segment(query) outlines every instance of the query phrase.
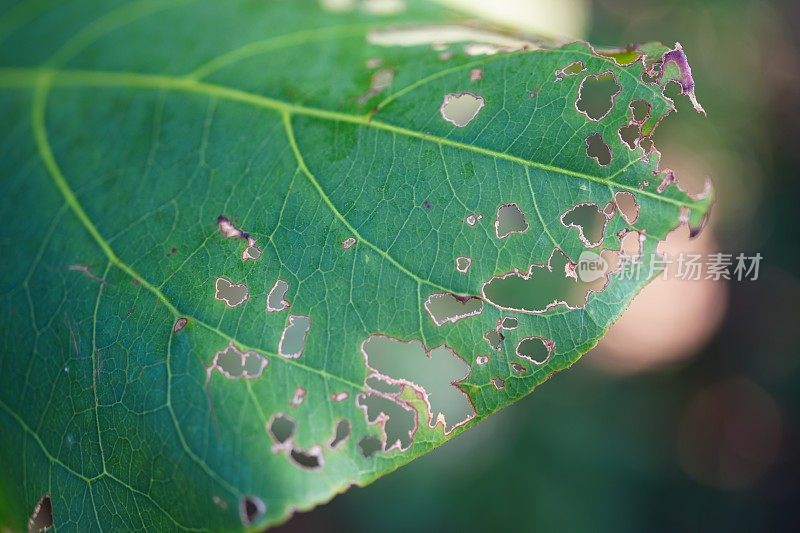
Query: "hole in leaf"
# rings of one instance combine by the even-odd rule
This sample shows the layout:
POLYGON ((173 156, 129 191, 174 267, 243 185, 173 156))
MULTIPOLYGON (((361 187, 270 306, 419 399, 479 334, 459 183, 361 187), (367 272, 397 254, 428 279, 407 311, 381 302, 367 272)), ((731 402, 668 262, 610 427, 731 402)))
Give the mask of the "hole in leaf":
POLYGON ((49 493, 45 493, 36 504, 32 513, 28 521, 28 531, 29 533, 46 531, 53 526, 52 505, 51 498, 49 493))
POLYGON ((457 257, 455 262, 457 271, 461 273, 467 273, 471 265, 472 260, 468 257, 461 256, 457 257))
POLYGON ((514 371, 518 374, 523 374, 527 372, 527 368, 522 365, 518 363, 512 363, 511 366, 514 371))
POLYGON ((300 357, 305 349, 306 339, 311 323, 309 317, 300 315, 289 315, 288 323, 283 332, 279 344, 279 354, 284 357, 290 359, 295 359, 300 357))
POLYGON ((505 382, 502 378, 498 377, 494 377, 491 381, 491 382, 497 391, 502 390, 505 388, 505 382))
POLYGON ((244 261, 251 260, 256 260, 260 258, 263 252, 257 245, 255 241, 252 237, 248 237, 247 242, 247 246, 242 254, 242 258, 244 261))
POLYGON ((577 75, 585 70, 584 63, 580 61, 576 61, 560 69, 556 70, 555 77, 556 75, 556 81, 561 81, 564 77, 577 75))
POLYGON ((307 451, 295 448, 290 451, 290 457, 294 462, 294 463, 303 468, 312 470, 320 468, 323 464, 323 459, 321 447, 317 446, 307 451))
POLYGON ((489 356, 487 355, 483 355, 481 356, 477 356, 476 358, 476 362, 477 364, 482 366, 488 363, 489 361, 489 356))
POLYGON ((335 428, 334 432, 334 436, 329 445, 331 449, 335 449, 343 443, 349 438, 351 431, 351 425, 349 421, 344 419, 338 421, 335 428))
POLYGON ((598 278, 583 280, 575 271, 577 265, 573 264, 559 251, 555 249, 547 265, 531 265, 527 273, 513 271, 504 275, 494 277, 484 283, 482 291, 485 301, 503 310, 537 314, 545 312, 554 307, 564 305, 572 309, 584 306, 590 291, 601 291, 607 282, 606 274, 612 270, 603 271, 598 278))
POLYGON ((457 127, 465 127, 475 118, 484 105, 484 98, 470 93, 451 93, 446 95, 440 108, 441 115, 444 119, 457 127))
POLYGON ((417 428, 416 411, 409 407, 405 403, 395 399, 377 394, 360 394, 357 398, 357 404, 364 409, 367 422, 371 424, 380 424, 384 434, 383 450, 387 451, 397 448, 401 450, 407 450, 413 442, 413 437, 417 428))
POLYGON ((441 421, 445 427, 445 432, 473 417, 475 413, 467 395, 458 387, 457 382, 467 376, 470 368, 463 359, 448 347, 442 346, 427 351, 421 342, 416 340, 405 342, 379 335, 372 335, 362 345, 362 352, 368 367, 376 371, 379 379, 396 384, 405 384, 414 388, 424 396, 430 409, 430 417, 432 426, 441 421))
POLYGON ((597 75, 592 75, 584 77, 579 90, 579 94, 576 104, 576 108, 591 120, 598 121, 605 117, 612 109, 616 95, 620 92, 621 88, 617 82, 615 77, 610 71, 597 75))
POLYGON ((615 204, 625 220, 629 224, 634 224, 638 218, 639 214, 639 206, 634 195, 629 192, 617 192, 614 197, 615 204))
POLYGON ((640 135, 640 126, 635 123, 631 124, 625 125, 618 130, 620 138, 625 145, 631 150, 635 149, 638 143, 640 135))
POLYGON ((340 391, 342 392, 336 392, 331 394, 331 400, 335 402, 340 402, 345 400, 349 397, 349 393, 345 391, 340 391))
POLYGON ((569 228, 577 228, 580 240, 588 247, 596 247, 602 243, 607 218, 599 209, 597 204, 589 203, 587 204, 578 204, 563 214, 561 220, 564 225, 569 228))
POLYGON ((491 330, 484 333, 484 338, 493 350, 500 351, 502 347, 502 343, 506 337, 503 334, 496 330, 491 330))
POLYGON ((495 227, 496 235, 498 239, 503 239, 514 233, 523 233, 527 230, 529 226, 524 215, 515 203, 510 203, 499 206, 496 214, 495 227))
POLYGON ((641 256, 646 236, 644 234, 637 231, 625 229, 618 234, 621 241, 620 255, 629 258, 641 256))
POLYGON ((218 228, 225 238, 231 238, 240 239, 246 241, 247 245, 242 254, 242 260, 256 260, 260 258, 262 254, 262 250, 258 247, 254 238, 249 234, 236 227, 232 221, 223 215, 219 215, 217 219, 218 228))
POLYGON ((295 391, 292 399, 290 403, 291 407, 297 407, 302 404, 305 398, 306 394, 306 390, 302 387, 298 387, 295 391))
POLYGON ((243 525, 249 526, 260 520, 266 512, 266 505, 260 498, 253 496, 244 496, 240 502, 240 517, 243 525))
POLYGON ((601 166, 606 166, 610 164, 612 157, 611 151, 609 147, 605 142, 599 132, 586 137, 586 151, 588 156, 592 158, 601 166))
POLYGON ((216 353, 209 371, 215 368, 226 377, 230 379, 253 379, 259 377, 268 363, 267 359, 261 355, 255 352, 241 352, 231 342, 226 348, 216 353))
POLYGON ((537 365, 542 365, 546 363, 552 353, 554 346, 553 341, 537 337, 526 337, 519 342, 516 348, 516 352, 517 356, 524 358, 537 365))
POLYGON ((381 441, 377 438, 373 436, 365 436, 358 443, 360 450, 362 454, 365 458, 369 458, 373 457, 376 453, 380 451, 382 447, 381 441))
POLYGON ((295 421, 286 415, 281 413, 274 416, 269 424, 268 431, 276 445, 286 445, 294 434, 296 427, 295 421))
POLYGON ((517 318, 513 317, 506 317, 502 319, 500 324, 501 328, 507 330, 514 330, 519 326, 519 322, 517 318))
POLYGON ((479 214, 471 214, 466 217, 465 222, 471 227, 473 227, 482 219, 483 215, 479 214))
POLYGON ((479 315, 483 309, 483 303, 481 299, 477 297, 465 297, 454 295, 450 293, 437 293, 430 296, 426 301, 424 306, 429 315, 437 326, 441 326, 447 323, 454 323, 467 317, 479 315))
POLYGON ((657 188, 657 193, 663 193, 669 186, 677 183, 677 178, 672 170, 666 168, 663 172, 663 177, 660 183, 657 188))
POLYGON ((269 312, 280 312, 290 307, 290 303, 284 298, 289 288, 288 283, 282 279, 278 279, 273 286, 268 294, 266 310, 269 312))
POLYGON ((215 288, 215 299, 222 301, 229 307, 234 308, 246 301, 249 296, 248 287, 244 284, 234 284, 230 281, 224 278, 217 278, 215 288))
POLYGON ((630 102, 629 107, 631 111, 633 121, 640 124, 644 123, 649 115, 651 107, 649 102, 641 99, 637 99, 630 102))

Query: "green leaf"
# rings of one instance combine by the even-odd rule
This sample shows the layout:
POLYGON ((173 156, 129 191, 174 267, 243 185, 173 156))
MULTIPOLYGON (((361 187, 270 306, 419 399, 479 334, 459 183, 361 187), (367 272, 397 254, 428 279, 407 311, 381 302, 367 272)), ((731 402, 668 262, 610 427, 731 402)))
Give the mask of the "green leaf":
POLYGON ((672 80, 693 98, 694 86, 682 50, 656 45, 599 53, 584 43, 547 46, 484 33, 454 31, 459 17, 420 1, 397 15, 379 16, 359 8, 332 13, 309 1, 53 2, 26 0, 3 8, 0 30, 2 225, 0 404, 0 518, 9 527, 21 530, 45 494, 56 527, 75 530, 263 528, 328 499, 354 484, 364 485, 431 450, 520 398, 593 347, 649 277, 582 280, 574 265, 588 249, 612 260, 625 231, 643 235, 643 264, 648 265, 659 241, 681 222, 698 230, 709 211, 710 197, 690 198, 673 184, 649 138, 636 140, 639 128, 648 136, 673 107, 661 89, 672 80), (434 40, 460 40, 442 46, 390 44, 400 30, 412 38, 429 21, 439 21, 434 40), (599 94, 578 94, 585 79, 599 94), (614 94, 611 111, 596 110, 614 94), (626 129, 632 149, 619 136, 626 129))

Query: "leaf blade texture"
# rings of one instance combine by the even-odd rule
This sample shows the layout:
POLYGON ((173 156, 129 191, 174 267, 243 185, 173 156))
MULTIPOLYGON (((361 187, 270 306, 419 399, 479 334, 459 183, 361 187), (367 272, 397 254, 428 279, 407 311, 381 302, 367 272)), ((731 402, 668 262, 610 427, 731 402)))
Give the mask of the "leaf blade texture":
POLYGON ((361 6, 333 12, 313 2, 197 2, 25 2, 5 7, 6 23, 0 27, 0 105, 3 111, 2 284, 0 387, 1 516, 5 524, 21 530, 46 494, 56 528, 204 530, 259 529, 327 500, 353 485, 365 485, 447 441, 528 393, 593 347, 647 280, 609 276, 607 285, 584 285, 575 273, 581 254, 619 251, 624 236, 640 236, 644 262, 655 255, 657 242, 680 223, 700 231, 712 197, 693 198, 675 186, 671 171, 661 170, 649 136, 674 107, 662 88, 673 81, 696 103, 690 69, 681 48, 651 44, 623 52, 599 52, 585 43, 546 44, 462 28, 458 16, 419 1, 390 16, 361 6), (611 80, 608 111, 595 114, 583 86, 611 80), (420 42, 418 33, 432 23, 442 45, 420 42), (626 145, 618 131, 631 126, 640 136, 626 145), (620 194, 635 203, 635 214, 622 213, 620 194), (598 220, 581 223, 579 209, 598 220), (601 140, 594 154, 590 137, 601 140))

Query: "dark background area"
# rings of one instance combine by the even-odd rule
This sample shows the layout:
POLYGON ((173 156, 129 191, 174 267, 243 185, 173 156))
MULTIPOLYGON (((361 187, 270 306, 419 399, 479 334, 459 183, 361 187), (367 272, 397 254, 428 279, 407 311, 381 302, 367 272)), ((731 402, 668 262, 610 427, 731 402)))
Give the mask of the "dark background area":
POLYGON ((490 530, 571 531, 800 531, 800 319, 800 238, 798 234, 800 110, 799 9, 797 2, 716 1, 598 0, 589 4, 587 38, 594 43, 616 45, 654 40, 683 44, 694 70, 698 96, 709 118, 694 114, 685 98, 678 99, 678 113, 661 126, 654 138, 668 165, 693 189, 707 174, 713 178, 718 195, 712 222, 699 242, 704 250, 763 255, 758 281, 692 282, 646 289, 612 337, 568 371, 561 373, 529 396, 439 449, 366 488, 356 488, 309 513, 297 515, 283 527, 283 531, 467 531, 490 530))

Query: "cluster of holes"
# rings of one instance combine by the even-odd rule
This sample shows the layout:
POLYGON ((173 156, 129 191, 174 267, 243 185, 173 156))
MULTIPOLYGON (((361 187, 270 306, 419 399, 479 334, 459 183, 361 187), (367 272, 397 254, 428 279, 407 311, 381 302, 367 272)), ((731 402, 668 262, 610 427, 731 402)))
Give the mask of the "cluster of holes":
POLYGON ((418 426, 416 411, 404 402, 400 401, 394 396, 373 392, 374 393, 358 394, 357 399, 357 405, 363 409, 368 423, 381 425, 383 433, 383 451, 389 451, 396 449, 403 451, 407 450, 411 445, 418 426))
POLYGON ((473 214, 468 215, 465 220, 465 222, 468 226, 472 227, 476 226, 479 221, 483 218, 482 214, 473 213, 473 214))
MULTIPOLYGON (((238 228, 231 220, 223 215, 219 215, 217 219, 218 228, 225 238, 231 238, 245 240, 246 246, 242 254, 242 260, 245 261, 259 259, 263 253, 252 236, 238 228)), ((171 252, 174 253, 177 251, 174 247, 171 252)))
POLYGON ((286 452, 287 457, 296 465, 302 468, 311 470, 320 469, 323 465, 324 461, 321 446, 314 446, 308 450, 303 450, 294 446, 293 440, 296 430, 297 423, 290 417, 282 413, 277 413, 267 425, 267 431, 273 441, 273 452, 286 452))
MULTIPOLYGON (((575 107, 591 121, 600 121, 609 114, 621 89, 611 71, 583 77, 575 107)), ((425 308, 437 326, 479 314, 484 306, 481 298, 460 296, 448 293, 433 294, 425 303, 425 308)), ((596 204, 577 205, 561 217, 567 227, 577 227, 586 246, 600 245, 608 211, 601 211, 596 204), (579 222, 581 211, 588 211, 594 222, 579 222), (591 228, 596 234, 599 226, 599 237, 589 233, 591 228)), ((471 93, 452 93, 446 95, 440 109, 443 119, 459 128, 465 127, 474 119, 485 104, 484 99, 471 93)), ((308 317, 292 315, 281 339, 279 353, 285 357, 299 357, 310 325, 308 317), (296 327, 299 340, 288 339, 296 327), (287 347, 298 343, 299 348, 287 347)), ((496 238, 503 239, 514 233, 524 233, 529 227, 524 215, 515 203, 501 205, 498 209, 495 224, 496 238)), ((630 102, 632 120, 618 129, 621 140, 631 151, 640 145, 641 128, 650 111, 646 100, 630 102)), ((551 358, 554 347, 552 341, 538 337, 525 337, 516 344, 516 355, 536 365, 543 365, 551 358)), ((407 440, 387 436, 384 443, 374 436, 364 436, 357 445, 365 457, 371 457, 385 446, 405 449, 410 445, 413 435, 407 431, 407 440)), ((245 287, 221 278, 217 280, 217 297, 233 308, 248 298, 245 287)), ((612 151, 599 132, 586 138, 587 154, 603 167, 611 163, 612 151)), ((485 332, 484 337, 492 350, 500 351, 505 337, 501 330, 515 330, 520 323, 513 316, 499 320, 497 329, 485 332)), ((618 209, 630 225, 638 218, 638 204, 631 193, 616 193, 613 207, 618 209)), ((321 451, 316 447, 308 451, 291 448, 288 455, 299 465, 308 468, 318 468, 322 461, 321 451)), ((373 73, 370 91, 361 98, 367 99, 384 90, 393 82, 394 72, 388 68, 373 73)), ((270 432, 278 443, 290 442, 295 427, 285 425, 289 417, 281 416, 274 419, 270 432)), ((284 300, 288 285, 275 285, 268 298, 268 311, 285 310, 290 304, 284 300)), ((350 423, 341 419, 336 426, 330 448, 336 448, 350 436, 350 423)), ((584 64, 578 61, 556 71, 556 80, 585 72, 584 64)), ((259 512, 258 500, 244 498, 243 519, 259 512)), ((387 398, 381 394, 359 395, 357 401, 369 411, 369 402, 387 398)), ((456 257, 456 270, 465 274, 472 263, 469 257, 456 257)), ((490 381, 497 390, 502 390, 507 383, 498 375, 490 381)), ((470 81, 480 81, 484 75, 482 69, 473 69, 470 74, 470 81)), ((471 213, 465 221, 470 226, 475 226, 483 216, 471 213)), ((528 371, 524 365, 514 361, 510 367, 519 375, 528 371)), ((295 407, 302 402, 306 391, 298 389, 292 402, 295 407)), ((351 237, 341 243, 346 250, 356 244, 355 239, 351 237)), ((489 355, 476 357, 478 366, 489 363, 489 355)), ((339 401, 346 399, 348 393, 333 393, 332 400, 339 401)), ((381 60, 369 60, 368 68, 380 68, 381 60)), ((385 406, 372 416, 373 422, 385 414, 385 406)), ((669 185, 668 175, 659 188, 669 185)), ((176 333, 184 326, 185 322, 175 326, 176 333)), ((390 400, 391 405, 402 406, 390 400)))
MULTIPOLYGON (((374 379, 367 382, 371 389, 370 393, 395 402, 405 409, 409 404, 398 396, 403 387, 407 387, 425 402, 430 416, 429 420, 431 427, 441 423, 446 434, 475 416, 475 409, 466 393, 456 385, 467 376, 471 367, 451 349, 443 345, 429 350, 418 340, 406 342, 382 335, 371 335, 362 345, 362 353, 374 379), (383 382, 395 388, 389 389, 383 385, 377 386, 377 382, 383 382)), ((412 409, 414 416, 414 423, 416 426, 416 410, 412 409)), ((359 398, 360 403, 364 403, 364 398, 359 398)), ((400 412, 400 416, 407 416, 400 412)))
POLYGON ((269 363, 268 359, 256 352, 245 351, 241 351, 231 342, 227 347, 215 354, 211 366, 207 369, 209 379, 213 370, 216 369, 226 378, 235 380, 242 379, 254 379, 260 377, 263 371, 269 363))

